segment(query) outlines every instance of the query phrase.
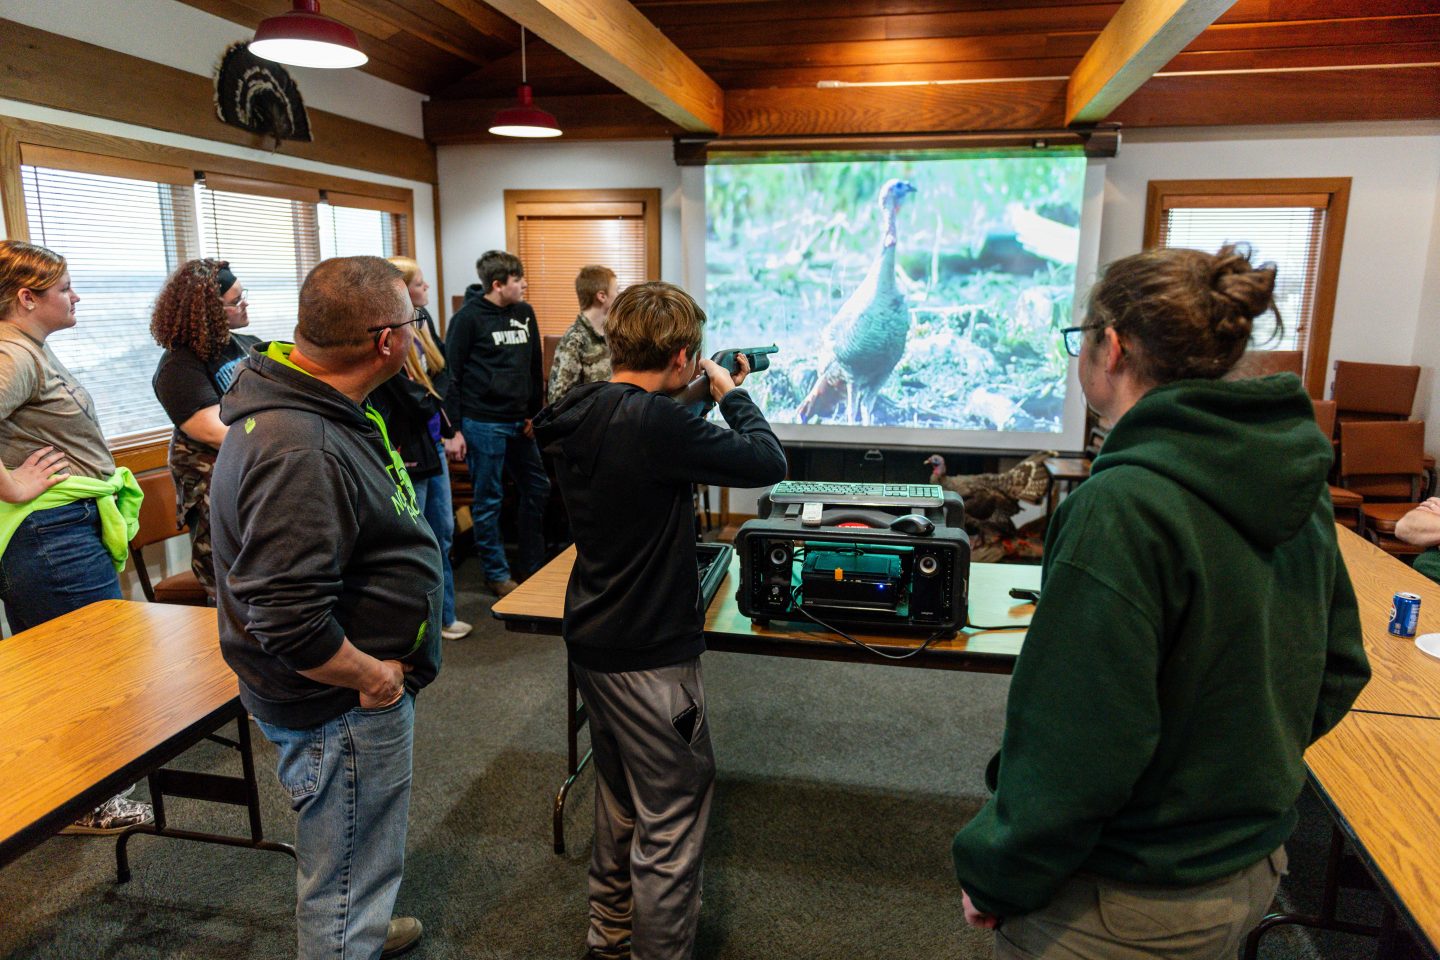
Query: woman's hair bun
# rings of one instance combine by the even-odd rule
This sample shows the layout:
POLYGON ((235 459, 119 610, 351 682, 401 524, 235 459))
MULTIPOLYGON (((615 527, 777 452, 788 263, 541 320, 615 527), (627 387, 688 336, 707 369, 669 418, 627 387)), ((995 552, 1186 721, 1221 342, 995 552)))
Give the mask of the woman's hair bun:
MULTIPOLYGON (((1276 270, 1274 263, 1265 264, 1257 268, 1251 265, 1249 248, 1225 246, 1214 257, 1210 285, 1215 294, 1243 319, 1248 332, 1248 322, 1272 307, 1276 270)), ((1216 311, 1217 327, 1228 327, 1226 310, 1216 311)))

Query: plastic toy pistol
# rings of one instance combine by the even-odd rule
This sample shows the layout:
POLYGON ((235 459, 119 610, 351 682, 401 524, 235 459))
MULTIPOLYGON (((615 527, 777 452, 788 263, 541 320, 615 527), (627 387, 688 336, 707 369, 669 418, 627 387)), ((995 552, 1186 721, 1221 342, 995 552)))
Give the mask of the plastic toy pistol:
POLYGON ((711 358, 713 362, 729 371, 733 375, 740 373, 740 367, 737 355, 744 354, 749 360, 751 373, 769 369, 769 355, 780 352, 777 345, 773 344, 769 346, 725 349, 716 353, 711 358))

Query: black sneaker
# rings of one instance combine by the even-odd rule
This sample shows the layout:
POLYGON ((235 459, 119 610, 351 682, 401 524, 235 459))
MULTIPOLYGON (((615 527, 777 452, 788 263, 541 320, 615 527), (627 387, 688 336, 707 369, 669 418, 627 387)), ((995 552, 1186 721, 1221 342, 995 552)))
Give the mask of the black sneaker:
POLYGON ((113 797, 97 808, 63 828, 59 833, 70 835, 103 835, 118 834, 133 826, 153 822, 153 811, 150 804, 132 800, 122 794, 113 797))

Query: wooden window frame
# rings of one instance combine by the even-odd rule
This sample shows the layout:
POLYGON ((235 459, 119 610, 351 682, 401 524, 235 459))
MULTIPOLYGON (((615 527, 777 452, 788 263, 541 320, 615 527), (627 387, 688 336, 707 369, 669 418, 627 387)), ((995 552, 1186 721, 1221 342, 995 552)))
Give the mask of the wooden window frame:
POLYGON ((504 190, 504 212, 507 250, 518 250, 519 219, 523 212, 520 207, 530 204, 545 204, 549 215, 563 214, 567 207, 572 208, 576 216, 592 215, 596 204, 637 203, 643 204, 643 217, 646 239, 646 280, 660 280, 660 218, 661 190, 657 188, 617 189, 539 190, 504 190))
MULTIPOLYGON (((333 191, 345 206, 373 204, 372 208, 406 215, 409 250, 415 251, 414 195, 411 189, 323 174, 17 118, 0 115, 0 201, 3 205, 6 236, 29 242, 30 234, 21 176, 22 148, 38 148, 57 157, 73 155, 64 168, 113 176, 152 179, 165 168, 182 168, 221 176, 232 186, 242 183, 242 192, 266 192, 318 198, 333 191)), ((164 465, 171 427, 165 426, 106 439, 118 463, 137 471, 164 465)))
POLYGON ((1329 350, 1351 183, 1351 178, 1327 178, 1159 180, 1149 182, 1144 226, 1143 247, 1148 250, 1158 245, 1164 210, 1175 207, 1213 208, 1240 204, 1243 196, 1245 206, 1284 205, 1324 207, 1326 214, 1315 283, 1314 305, 1306 348, 1305 387, 1312 398, 1322 398, 1328 368, 1329 350), (1174 202, 1181 198, 1197 202, 1174 202))

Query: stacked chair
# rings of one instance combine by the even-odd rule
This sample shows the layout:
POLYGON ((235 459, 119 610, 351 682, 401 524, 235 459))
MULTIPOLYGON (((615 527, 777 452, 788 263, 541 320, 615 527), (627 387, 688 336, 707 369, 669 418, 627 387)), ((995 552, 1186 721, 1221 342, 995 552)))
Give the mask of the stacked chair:
POLYGON ((1422 551, 1395 538, 1395 524, 1429 493, 1434 483, 1434 461, 1424 453, 1424 422, 1409 420, 1420 375, 1419 366, 1362 363, 1336 361, 1331 401, 1315 401, 1317 424, 1337 445, 1334 479, 1338 485, 1330 487, 1338 521, 1356 530, 1388 553, 1408 560, 1422 551))

